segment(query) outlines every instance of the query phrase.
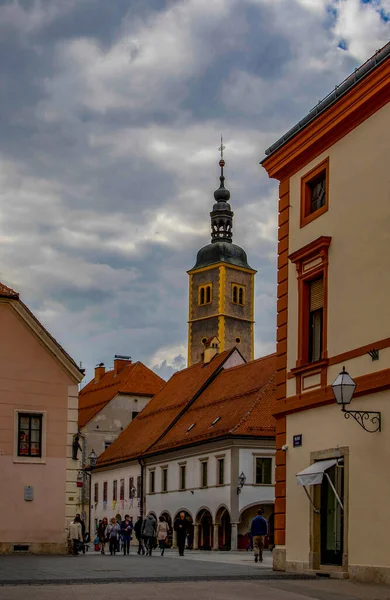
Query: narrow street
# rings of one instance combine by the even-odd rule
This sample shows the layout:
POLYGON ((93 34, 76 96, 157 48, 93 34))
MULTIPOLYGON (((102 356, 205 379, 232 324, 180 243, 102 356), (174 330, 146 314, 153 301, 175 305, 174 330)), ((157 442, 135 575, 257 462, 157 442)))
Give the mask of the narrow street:
POLYGON ((128 556, 118 555, 114 557, 91 553, 77 557, 67 556, 2 556, 0 563, 0 600, 16 600, 28 596, 29 600, 105 600, 109 597, 119 597, 124 600, 185 600, 235 600, 240 597, 249 600, 337 600, 390 600, 390 587, 362 584, 343 580, 308 578, 293 574, 285 574, 272 571, 272 555, 266 551, 264 563, 255 565, 251 553, 237 552, 187 552, 185 557, 179 558, 176 552, 168 551, 162 559, 157 552, 153 557, 141 557, 135 554, 128 556))

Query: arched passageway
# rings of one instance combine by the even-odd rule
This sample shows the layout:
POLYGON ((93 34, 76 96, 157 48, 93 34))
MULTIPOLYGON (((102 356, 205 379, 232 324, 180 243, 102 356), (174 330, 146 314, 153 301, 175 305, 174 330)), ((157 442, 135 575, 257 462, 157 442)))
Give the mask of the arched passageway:
POLYGON ((197 529, 196 533, 197 537, 197 543, 195 546, 202 550, 211 550, 213 547, 213 522, 211 512, 206 508, 199 511, 196 517, 196 523, 197 529))
POLYGON ((215 533, 219 532, 218 533, 218 545, 214 544, 214 549, 225 550, 231 550, 231 521, 229 512, 226 507, 220 507, 216 513, 215 524, 215 533))
POLYGON ((257 511, 260 507, 264 512, 264 516, 268 522, 268 535, 265 540, 265 549, 273 545, 274 529, 274 519, 273 515, 274 511, 274 504, 258 504, 256 505, 252 505, 245 508, 241 511, 239 527, 238 528, 238 549, 244 549, 249 548, 250 541, 249 534, 252 520, 257 515, 257 511))

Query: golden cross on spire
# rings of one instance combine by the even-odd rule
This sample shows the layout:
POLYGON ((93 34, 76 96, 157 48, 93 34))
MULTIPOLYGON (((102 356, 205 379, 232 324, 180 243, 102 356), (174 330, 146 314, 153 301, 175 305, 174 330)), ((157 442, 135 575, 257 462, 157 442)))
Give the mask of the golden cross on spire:
POLYGON ((223 160, 223 152, 225 148, 225 146, 223 144, 223 138, 221 134, 221 144, 219 148, 217 149, 220 151, 221 155, 221 159, 223 160))

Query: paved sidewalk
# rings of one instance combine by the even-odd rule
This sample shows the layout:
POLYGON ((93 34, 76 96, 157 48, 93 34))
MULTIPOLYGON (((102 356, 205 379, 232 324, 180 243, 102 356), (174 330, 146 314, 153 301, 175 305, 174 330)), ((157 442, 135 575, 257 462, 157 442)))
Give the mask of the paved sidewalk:
POLYGON ((143 583, 114 583, 98 585, 75 585, 17 586, 8 586, 0 588, 0 594, 1 600, 19 600, 27 596, 31 600, 107 600, 107 598, 119 598, 123 600, 184 600, 200 600, 235 600, 242 598, 249 600, 390 600, 390 588, 383 586, 378 586, 333 580, 285 581, 213 581, 162 583, 147 584, 143 583))
POLYGON ((226 580, 259 579, 302 578, 302 575, 275 573, 272 569, 272 556, 267 551, 264 563, 255 563, 252 555, 245 553, 189 552, 183 557, 179 557, 176 551, 167 551, 163 558, 158 552, 151 557, 139 556, 135 553, 129 556, 118 555, 114 556, 92 553, 76 556, 44 556, 30 555, 18 556, 12 555, 0 557, 0 585, 40 584, 42 585, 57 584, 90 583, 164 581, 226 580))

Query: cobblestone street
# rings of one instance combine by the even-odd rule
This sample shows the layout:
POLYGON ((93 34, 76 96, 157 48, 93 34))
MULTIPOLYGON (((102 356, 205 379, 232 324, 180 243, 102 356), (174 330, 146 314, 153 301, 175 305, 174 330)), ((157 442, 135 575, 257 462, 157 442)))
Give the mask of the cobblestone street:
POLYGON ((28 594, 29 600, 93 600, 104 600, 108 597, 119 597, 123 600, 182 600, 183 596, 188 600, 208 599, 219 600, 235 600, 243 596, 247 600, 256 600, 260 598, 267 600, 390 600, 390 588, 383 586, 360 584, 348 581, 300 578, 292 574, 274 573, 271 567, 272 555, 266 552, 263 564, 255 564, 250 553, 188 552, 184 558, 179 558, 176 552, 168 551, 163 559, 157 554, 152 557, 140 557, 135 554, 128 557, 118 555, 114 557, 91 553, 77 557, 67 556, 2 556, 0 562, 0 600, 18 600, 28 594))

